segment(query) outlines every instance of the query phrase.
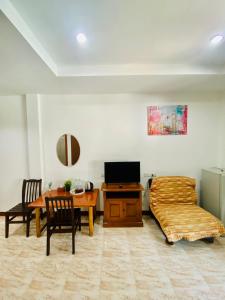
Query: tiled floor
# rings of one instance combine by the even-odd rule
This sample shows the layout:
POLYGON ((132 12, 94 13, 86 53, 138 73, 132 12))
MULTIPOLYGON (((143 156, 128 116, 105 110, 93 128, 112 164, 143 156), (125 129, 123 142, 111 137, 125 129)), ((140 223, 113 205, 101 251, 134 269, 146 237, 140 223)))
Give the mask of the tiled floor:
POLYGON ((165 244, 163 235, 153 220, 145 216, 143 228, 102 228, 102 217, 95 224, 95 233, 93 237, 88 237, 88 228, 84 227, 76 236, 76 255, 71 254, 71 234, 53 235, 51 239, 51 255, 47 258, 45 254, 46 246, 46 236, 35 238, 34 222, 32 222, 31 234, 30 238, 25 238, 25 227, 21 225, 10 225, 10 238, 4 239, 4 219, 0 217, 0 299, 69 299, 141 299, 225 299, 225 238, 218 239, 212 244, 207 244, 202 241, 192 242, 181 241, 172 246, 165 244))

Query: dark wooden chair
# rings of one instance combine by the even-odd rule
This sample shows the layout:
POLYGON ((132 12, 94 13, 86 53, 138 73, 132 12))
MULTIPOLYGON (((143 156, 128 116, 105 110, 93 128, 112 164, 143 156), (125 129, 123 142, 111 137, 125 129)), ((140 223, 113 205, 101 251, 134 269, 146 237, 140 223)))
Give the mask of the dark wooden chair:
POLYGON ((47 242, 46 255, 48 256, 50 253, 50 238, 53 233, 72 233, 72 254, 76 253, 75 252, 75 236, 78 225, 81 230, 80 223, 81 225, 81 212, 79 208, 74 208, 73 203, 73 197, 66 197, 60 196, 62 197, 45 197, 46 204, 47 222, 47 242))
POLYGON ((5 238, 8 238, 9 232, 9 224, 22 223, 26 223, 26 237, 29 237, 30 223, 30 222, 32 218, 32 214, 33 208, 29 208, 28 205, 35 200, 41 195, 41 189, 42 181, 40 178, 39 180, 33 179, 25 180, 24 178, 22 188, 22 202, 18 204, 6 212, 5 213, 5 238), (13 220, 17 217, 22 217, 22 220, 13 220))

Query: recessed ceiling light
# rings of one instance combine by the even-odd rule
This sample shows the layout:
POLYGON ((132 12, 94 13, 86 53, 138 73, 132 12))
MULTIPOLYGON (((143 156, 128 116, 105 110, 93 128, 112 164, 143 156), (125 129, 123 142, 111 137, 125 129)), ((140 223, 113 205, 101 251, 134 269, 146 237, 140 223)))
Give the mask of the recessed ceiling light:
POLYGON ((224 37, 223 35, 219 34, 220 35, 216 35, 212 37, 210 41, 212 45, 217 45, 223 41, 224 37))
POLYGON ((81 33, 77 34, 76 38, 79 44, 83 44, 86 43, 87 39, 84 33, 81 33))

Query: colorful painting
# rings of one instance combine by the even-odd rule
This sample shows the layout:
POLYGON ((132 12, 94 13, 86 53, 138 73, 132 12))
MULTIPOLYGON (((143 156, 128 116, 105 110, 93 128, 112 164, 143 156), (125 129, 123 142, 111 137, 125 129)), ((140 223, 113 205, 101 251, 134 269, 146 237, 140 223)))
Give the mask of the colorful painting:
POLYGON ((187 105, 171 105, 167 106, 149 106, 147 112, 148 110, 148 135, 186 135, 187 133, 187 119, 188 109, 187 105))

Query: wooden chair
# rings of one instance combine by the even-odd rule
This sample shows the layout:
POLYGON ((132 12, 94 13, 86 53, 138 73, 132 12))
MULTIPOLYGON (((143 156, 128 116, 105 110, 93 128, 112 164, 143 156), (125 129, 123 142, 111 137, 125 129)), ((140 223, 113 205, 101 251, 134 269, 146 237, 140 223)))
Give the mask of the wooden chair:
POLYGON ((73 197, 66 197, 61 196, 57 197, 45 197, 46 204, 47 222, 47 242, 46 255, 48 256, 50 253, 50 238, 53 233, 72 233, 72 254, 76 253, 75 252, 75 236, 77 227, 79 224, 79 229, 80 231, 81 217, 80 208, 74 208, 73 203, 73 197))
POLYGON ((5 213, 5 238, 8 238, 9 232, 9 224, 22 223, 26 223, 26 237, 29 237, 30 223, 30 222, 32 218, 32 214, 33 208, 29 208, 28 205, 35 200, 41 195, 41 189, 42 181, 40 178, 39 180, 33 179, 25 180, 24 178, 22 188, 22 202, 18 204, 6 212, 5 213), (22 220, 13 220, 17 217, 22 217, 22 220))

